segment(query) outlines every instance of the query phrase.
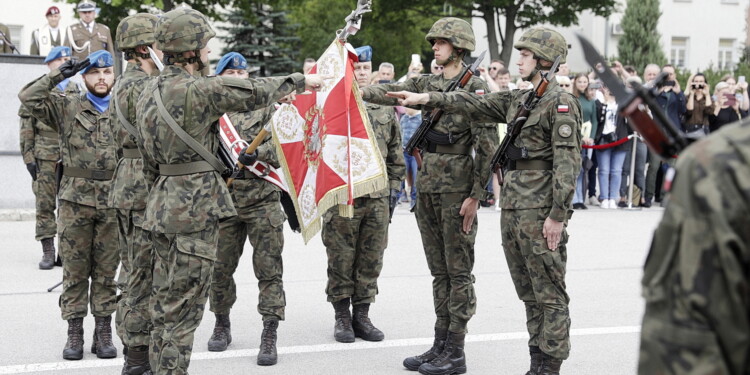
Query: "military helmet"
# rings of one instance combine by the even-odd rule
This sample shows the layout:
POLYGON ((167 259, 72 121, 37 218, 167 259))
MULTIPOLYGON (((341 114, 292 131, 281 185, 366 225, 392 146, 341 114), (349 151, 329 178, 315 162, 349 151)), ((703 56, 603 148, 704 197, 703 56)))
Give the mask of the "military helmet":
POLYGON ((178 53, 199 50, 205 47, 210 39, 216 35, 205 16, 198 11, 187 8, 178 8, 166 13, 159 19, 155 34, 158 48, 166 53, 178 53))
POLYGON ((552 62, 559 56, 561 56, 560 64, 565 63, 568 49, 566 40, 561 34, 554 30, 543 27, 537 27, 525 31, 517 43, 513 47, 518 50, 527 49, 535 54, 535 56, 541 59, 552 62))
POLYGON ((453 17, 445 17, 435 22, 427 34, 425 38, 429 43, 434 43, 434 40, 439 38, 447 40, 453 47, 472 51, 475 49, 475 38, 471 25, 465 20, 453 17))
POLYGON ((146 13, 139 13, 128 17, 121 20, 117 27, 117 41, 119 50, 131 49, 140 46, 150 46, 156 42, 154 34, 158 20, 157 16, 146 13))

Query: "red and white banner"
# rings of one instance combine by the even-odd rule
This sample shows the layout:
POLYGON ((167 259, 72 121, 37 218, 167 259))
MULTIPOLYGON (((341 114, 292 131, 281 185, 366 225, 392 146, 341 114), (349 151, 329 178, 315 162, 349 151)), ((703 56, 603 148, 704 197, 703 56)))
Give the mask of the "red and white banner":
POLYGON ((353 72, 353 63, 357 61, 356 54, 351 46, 335 40, 322 55, 311 72, 323 76, 322 91, 297 95, 294 104, 284 104, 276 112, 271 122, 274 140, 282 169, 289 184, 289 192, 294 201, 304 241, 308 241, 322 228, 321 217, 331 207, 340 203, 339 215, 352 217, 354 198, 387 188, 387 179, 384 162, 379 151, 353 72))
MULTIPOLYGON (((238 156, 242 149, 248 145, 247 141, 242 140, 231 121, 228 115, 224 114, 219 120, 220 132, 221 141, 231 150, 231 157, 236 165, 238 156)), ((283 190, 289 192, 288 187, 285 181, 283 173, 264 162, 256 161, 252 166, 245 166, 245 168, 265 180, 278 186, 283 190)))

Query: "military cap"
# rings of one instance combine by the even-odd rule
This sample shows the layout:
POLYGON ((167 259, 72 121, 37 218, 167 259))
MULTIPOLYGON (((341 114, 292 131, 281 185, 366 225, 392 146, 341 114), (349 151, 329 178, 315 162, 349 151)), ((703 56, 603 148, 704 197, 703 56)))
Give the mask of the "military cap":
POLYGON ((96 7, 96 5, 93 1, 89 0, 82 0, 77 6, 77 11, 81 12, 86 11, 95 11, 96 7))
POLYGON ((90 65, 83 69, 80 73, 85 74, 92 68, 102 68, 109 67, 113 66, 114 62, 112 55, 108 51, 104 50, 99 50, 92 53, 88 56, 89 62, 90 60, 90 65))
POLYGON ((155 35, 157 42, 157 47, 165 53, 178 53, 199 50, 205 47, 210 39, 216 35, 207 18, 201 12, 188 8, 178 8, 164 14, 159 20, 155 35))
POLYGON ((558 32, 549 28, 543 27, 535 27, 524 32, 519 40, 513 47, 518 50, 526 49, 534 53, 540 59, 552 62, 559 56, 561 56, 560 64, 565 63, 567 55, 567 43, 564 37, 558 32))
POLYGON ((215 72, 216 75, 220 75, 225 69, 238 69, 247 70, 247 61, 244 56, 239 53, 235 52, 229 52, 221 57, 216 67, 215 72))
POLYGON ((362 46, 355 49, 358 59, 359 62, 370 62, 372 59, 372 50, 371 46, 362 46))
POLYGON ((475 48, 475 39, 472 27, 468 22, 462 19, 453 17, 445 17, 435 22, 425 37, 428 42, 433 43, 435 39, 445 39, 455 48, 465 49, 472 52, 475 48))
POLYGON ((140 13, 126 17, 117 25, 117 38, 118 48, 122 50, 134 48, 138 46, 150 46, 156 42, 155 35, 155 29, 158 21, 158 17, 154 15, 146 13, 140 13))
POLYGON ((64 57, 70 57, 71 55, 71 50, 69 47, 65 46, 55 46, 49 53, 46 57, 43 63, 47 63, 56 59, 64 57))
POLYGON ((46 12, 45 16, 60 14, 60 11, 58 7, 54 6, 50 6, 46 12))

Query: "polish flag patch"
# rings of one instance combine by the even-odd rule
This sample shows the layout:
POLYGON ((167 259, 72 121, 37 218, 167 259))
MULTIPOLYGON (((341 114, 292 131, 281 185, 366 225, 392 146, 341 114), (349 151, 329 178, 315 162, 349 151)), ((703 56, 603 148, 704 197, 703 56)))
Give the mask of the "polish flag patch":
POLYGON ((483 95, 485 94, 485 90, 481 89, 477 89, 479 90, 475 90, 475 94, 478 95, 483 95))
POLYGON ((557 108, 557 113, 568 113, 569 111, 569 106, 567 105, 558 105, 557 108))

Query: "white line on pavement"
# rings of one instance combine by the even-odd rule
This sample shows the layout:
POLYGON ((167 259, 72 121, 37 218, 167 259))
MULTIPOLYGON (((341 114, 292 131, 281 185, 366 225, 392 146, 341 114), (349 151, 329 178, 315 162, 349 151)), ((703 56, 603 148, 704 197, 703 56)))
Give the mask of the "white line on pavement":
MULTIPOLYGON (((388 340, 380 342, 372 342, 358 341, 352 344, 341 343, 283 347, 278 348, 278 354, 289 354, 312 353, 340 351, 416 346, 426 346, 432 344, 434 338, 414 338, 408 339, 388 340)), ((93 360, 57 362, 0 366, 0 374, 14 374, 35 372, 54 371, 122 366, 122 361, 97 359, 93 360)), ((258 355, 258 349, 244 349, 242 350, 230 350, 223 352, 197 352, 192 354, 191 361, 222 359, 227 358, 254 357, 258 355)), ((571 336, 583 336, 615 334, 640 333, 640 326, 621 326, 617 327, 584 328, 571 330, 571 336)), ((485 342, 527 339, 529 335, 525 332, 512 332, 510 333, 482 334, 466 336, 466 342, 485 342)))

